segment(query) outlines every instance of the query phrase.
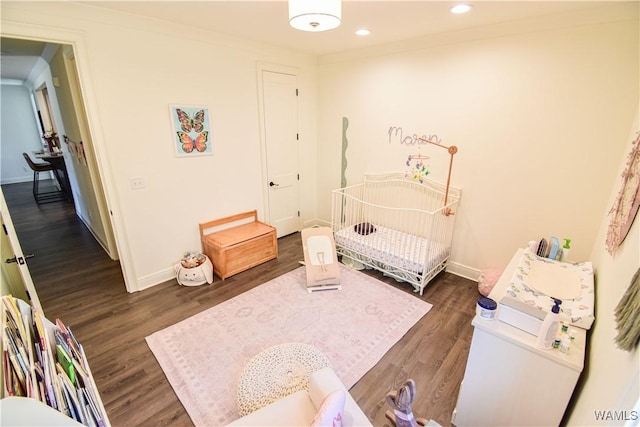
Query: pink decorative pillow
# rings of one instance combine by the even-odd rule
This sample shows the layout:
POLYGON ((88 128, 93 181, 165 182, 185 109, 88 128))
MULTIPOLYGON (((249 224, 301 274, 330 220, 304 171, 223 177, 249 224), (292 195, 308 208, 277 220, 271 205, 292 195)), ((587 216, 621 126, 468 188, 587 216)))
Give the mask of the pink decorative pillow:
POLYGON ((488 296, 504 271, 490 268, 481 270, 481 273, 478 279, 478 287, 479 293, 484 296, 488 296))
POLYGON ((316 415, 311 423, 311 427, 342 427, 342 418, 346 396, 345 391, 341 389, 337 389, 325 397, 316 415))

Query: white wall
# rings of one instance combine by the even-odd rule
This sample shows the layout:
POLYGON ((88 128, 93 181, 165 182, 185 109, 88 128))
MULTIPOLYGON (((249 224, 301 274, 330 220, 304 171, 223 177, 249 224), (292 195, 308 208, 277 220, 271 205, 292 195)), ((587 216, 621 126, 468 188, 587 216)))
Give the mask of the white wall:
MULTIPOLYGON (((636 219, 626 239, 612 257, 605 249, 606 236, 610 218, 606 209, 590 259, 596 270, 596 320, 590 334, 588 345, 588 357, 583 378, 584 384, 578 395, 568 424, 577 426, 592 425, 624 425, 625 419, 633 418, 631 413, 640 395, 640 354, 637 347, 632 353, 623 351, 615 346, 614 339, 617 335, 614 311, 640 265, 640 216, 636 219), (619 414, 626 411, 626 415, 616 420, 597 420, 593 412, 597 410, 602 411, 615 411, 619 414)), ((621 173, 626 165, 627 155, 640 129, 640 106, 625 145, 625 153, 621 160, 618 171, 621 173)), ((612 206, 620 187, 620 174, 616 174, 617 178, 610 191, 608 207, 612 206)), ((636 413, 636 421, 640 414, 636 413)))
POLYGON ((29 181, 33 180, 33 173, 22 156, 23 152, 42 150, 42 140, 39 131, 39 126, 34 115, 32 100, 29 89, 22 85, 2 84, 0 88, 0 102, 1 106, 0 117, 1 126, 0 131, 0 183, 6 184, 29 181))
POLYGON ((404 171, 407 155, 420 151, 430 156, 434 178, 445 179, 446 155, 432 149, 389 143, 388 127, 400 126, 409 134, 437 134, 445 145, 457 145, 452 182, 463 189, 454 244, 453 267, 465 272, 476 268, 505 266, 516 248, 521 247, 529 240, 551 235, 573 238, 572 259, 593 261, 596 268, 596 320, 589 341, 587 363, 568 422, 572 426, 621 424, 625 421, 596 421, 594 410, 626 411, 629 417, 639 399, 639 350, 630 354, 617 349, 612 341, 616 335, 613 311, 640 263, 640 225, 637 220, 626 242, 613 258, 604 251, 608 211, 618 190, 619 176, 635 132, 639 131, 638 110, 640 89, 638 3, 626 3, 598 9, 593 16, 565 17, 564 23, 530 20, 503 26, 504 33, 498 35, 495 28, 450 35, 322 58, 319 76, 319 138, 318 203, 320 216, 329 219, 329 193, 340 185, 341 129, 343 115, 349 118, 347 183, 359 182, 364 172, 404 171))
MULTIPOLYGON (((301 132, 309 136, 299 156, 306 159, 315 152, 315 135, 310 132, 315 126, 315 60, 311 57, 264 45, 241 42, 225 36, 173 26, 169 23, 140 19, 83 5, 58 2, 48 3, 2 2, 3 30, 6 34, 7 23, 14 23, 13 31, 47 34, 55 40, 75 44, 81 83, 87 100, 87 111, 114 220, 125 277, 133 277, 132 290, 139 289, 170 279, 173 275, 173 266, 185 251, 199 249, 198 223, 234 213, 257 208, 262 218, 264 202, 262 191, 256 72, 258 63, 272 63, 295 67, 299 70, 301 132), (200 105, 209 107, 215 155, 195 158, 177 158, 174 153, 169 111, 169 104, 200 105), (144 190, 131 190, 131 177, 144 178, 144 190)), ((303 220, 315 215, 306 208, 315 204, 313 184, 314 178, 310 177, 301 188, 303 220)))
POLYGON ((347 183, 359 182, 364 172, 405 171, 407 155, 420 152, 429 156, 433 178, 445 180, 448 154, 442 149, 389 142, 388 131, 391 126, 403 127, 405 134, 437 134, 445 145, 458 145, 451 182, 463 190, 452 254, 453 268, 466 271, 485 267, 505 267, 516 248, 524 246, 529 240, 552 236, 572 238, 572 258, 583 261, 589 257, 624 147, 629 126, 637 104, 639 85, 638 3, 628 3, 601 7, 587 16, 565 15, 552 26, 548 18, 506 24, 501 35, 495 27, 424 39, 355 53, 322 58, 319 75, 319 164, 319 216, 329 220, 330 190, 340 185, 341 131, 343 115, 349 118, 347 183))
MULTIPOLYGON (((96 168, 93 156, 93 146, 90 138, 82 138, 79 121, 85 119, 77 116, 72 95, 73 76, 70 80, 65 64, 63 50, 69 46, 61 46, 52 58, 50 65, 50 74, 57 79, 57 85, 47 87, 54 88, 58 107, 56 111, 60 117, 58 122, 64 129, 64 135, 77 144, 83 143, 84 158, 72 153, 67 144, 62 143, 62 149, 65 156, 66 167, 69 174, 77 214, 88 227, 99 242, 109 251, 108 236, 109 230, 105 229, 99 208, 100 191, 95 191, 89 167, 96 168)), ((106 210, 103 215, 109 215, 106 210)), ((110 224, 107 219, 106 224, 110 224)))

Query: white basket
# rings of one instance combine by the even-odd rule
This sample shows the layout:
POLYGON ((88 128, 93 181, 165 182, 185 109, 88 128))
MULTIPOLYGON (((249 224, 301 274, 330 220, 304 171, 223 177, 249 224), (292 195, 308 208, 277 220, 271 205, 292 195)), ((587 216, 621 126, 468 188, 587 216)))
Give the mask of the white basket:
POLYGON ((209 258, 204 255, 206 259, 203 263, 195 267, 188 268, 181 265, 181 263, 176 264, 175 269, 177 283, 183 286, 199 286, 206 283, 211 284, 213 281, 213 265, 209 258))

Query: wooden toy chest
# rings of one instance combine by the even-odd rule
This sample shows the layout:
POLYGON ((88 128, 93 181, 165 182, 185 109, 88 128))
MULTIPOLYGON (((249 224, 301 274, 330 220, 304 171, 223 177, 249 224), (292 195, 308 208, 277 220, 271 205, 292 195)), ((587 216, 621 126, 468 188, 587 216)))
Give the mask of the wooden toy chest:
POLYGON ((203 254, 207 255, 213 263, 214 273, 223 280, 228 277, 270 260, 277 258, 277 240, 275 228, 257 220, 257 210, 247 212, 199 224, 203 254))

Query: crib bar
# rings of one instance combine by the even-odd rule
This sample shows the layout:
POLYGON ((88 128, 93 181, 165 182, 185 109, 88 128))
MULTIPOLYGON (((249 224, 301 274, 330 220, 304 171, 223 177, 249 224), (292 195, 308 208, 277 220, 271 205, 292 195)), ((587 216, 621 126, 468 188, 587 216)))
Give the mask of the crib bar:
POLYGON ((377 269, 388 275, 411 284, 416 292, 422 293, 429 281, 445 268, 449 259, 456 216, 446 214, 456 210, 462 192, 456 188, 449 188, 448 197, 442 185, 429 180, 422 183, 405 178, 401 173, 380 175, 367 175, 363 183, 332 191, 332 225, 338 254, 354 263, 377 269), (449 201, 444 203, 445 196, 449 201))

